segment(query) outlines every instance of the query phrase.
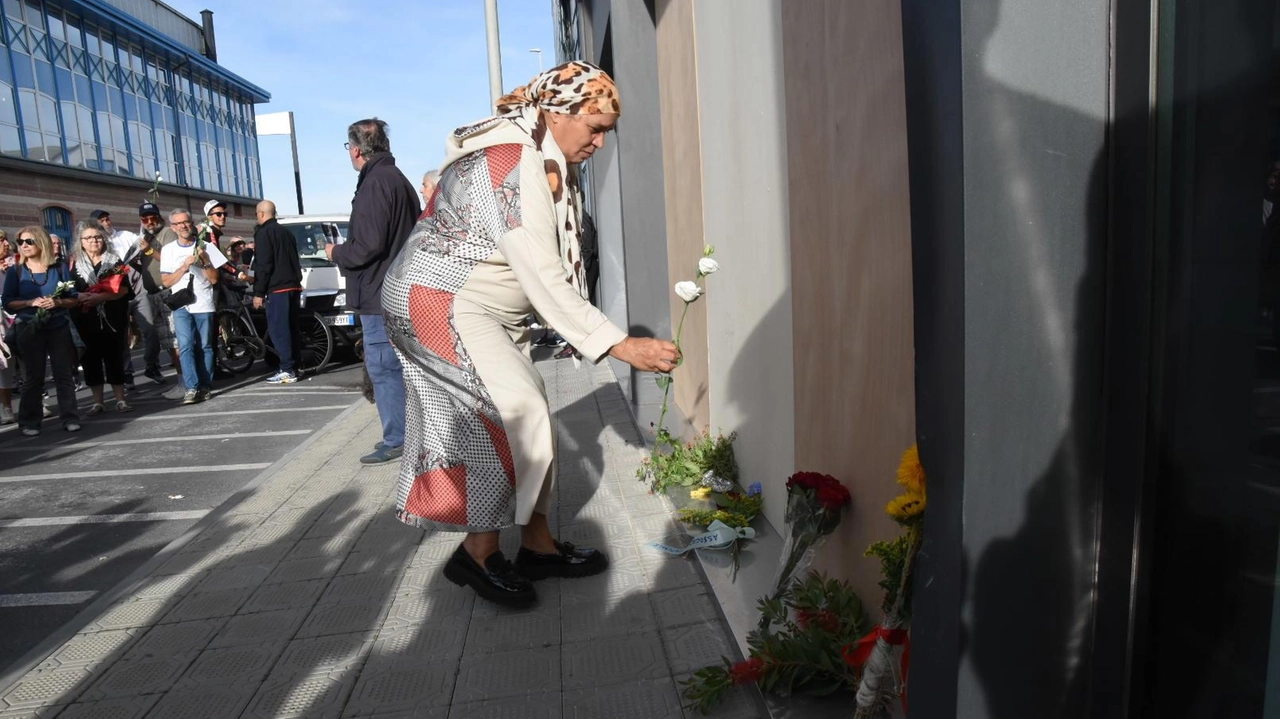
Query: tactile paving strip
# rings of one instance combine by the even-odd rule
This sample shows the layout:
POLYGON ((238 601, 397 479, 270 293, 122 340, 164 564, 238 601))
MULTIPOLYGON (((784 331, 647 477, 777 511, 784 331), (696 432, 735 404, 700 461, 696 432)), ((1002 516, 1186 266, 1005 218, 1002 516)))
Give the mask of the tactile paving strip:
POLYGON ((567 644, 562 647, 564 671, 563 680, 566 689, 573 688, 602 687, 644 679, 657 679, 670 676, 660 638, 656 633, 644 633, 617 637, 607 642, 590 642, 567 644))
POLYGON ((680 698, 670 678, 635 681, 623 686, 597 687, 565 692, 563 698, 564 716, 578 719, 683 719, 680 698))
POLYGON ((559 689, 561 685, 560 646, 543 648, 474 655, 465 652, 458 673, 458 677, 453 700, 458 703, 463 703, 543 692, 559 689))

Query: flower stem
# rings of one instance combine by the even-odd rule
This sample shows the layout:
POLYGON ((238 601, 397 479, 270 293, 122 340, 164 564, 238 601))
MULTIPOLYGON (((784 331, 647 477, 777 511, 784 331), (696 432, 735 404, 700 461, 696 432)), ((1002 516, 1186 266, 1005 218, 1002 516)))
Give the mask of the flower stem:
MULTIPOLYGON (((672 382, 668 382, 664 388, 664 396, 659 419, 656 430, 656 436, 661 439, 665 420, 669 405, 669 395, 672 382)), ((686 318, 690 303, 686 302, 683 309, 674 342, 679 353, 680 344, 684 323, 686 318)), ((660 450, 658 441, 655 441, 655 445, 654 450, 655 454, 660 450)))

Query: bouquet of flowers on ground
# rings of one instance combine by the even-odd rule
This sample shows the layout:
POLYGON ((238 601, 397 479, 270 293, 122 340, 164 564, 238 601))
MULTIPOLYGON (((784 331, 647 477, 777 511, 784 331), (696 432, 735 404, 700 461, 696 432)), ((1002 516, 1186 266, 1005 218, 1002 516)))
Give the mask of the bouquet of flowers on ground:
POLYGON ((886 505, 886 512, 905 530, 895 540, 873 543, 865 555, 880 558, 882 579, 879 584, 885 592, 882 607, 884 619, 873 631, 844 649, 846 663, 863 669, 856 696, 857 708, 855 717, 862 719, 888 714, 893 701, 900 699, 906 712, 909 633, 912 605, 912 570, 921 543, 924 512, 927 503, 925 473, 920 461, 917 446, 913 446, 903 454, 896 480, 906 491, 886 505), (895 666, 894 655, 901 646, 901 662, 895 666))
POLYGON ((736 433, 712 435, 708 432, 703 432, 683 444, 661 427, 658 431, 652 455, 643 458, 636 474, 639 479, 648 483, 654 492, 663 492, 672 486, 691 487, 696 485, 709 486, 706 479, 709 474, 719 482, 727 483, 731 486, 738 481, 739 471, 733 449, 736 433))
POLYGON ((724 658, 722 665, 703 668, 682 683, 685 697, 689 699, 693 708, 705 714, 736 685, 757 683, 762 690, 785 696, 798 691, 824 695, 843 689, 851 690, 857 686, 860 671, 842 660, 840 650, 865 632, 866 618, 862 603, 849 585, 814 572, 803 580, 790 583, 780 596, 760 601, 760 610, 768 628, 763 631, 752 631, 748 638, 749 658, 735 663, 724 658))
POLYGON ((763 500, 761 483, 754 483, 743 493, 734 483, 718 478, 708 471, 702 481, 702 486, 690 492, 690 499, 704 501, 710 505, 685 507, 678 511, 677 516, 680 521, 697 526, 703 529, 713 530, 724 527, 734 530, 735 539, 730 546, 732 554, 733 570, 731 581, 735 580, 739 566, 742 542, 754 538, 754 532, 744 532, 762 510, 763 500))
MULTIPOLYGON (((847 489, 832 476, 814 472, 797 472, 787 480, 788 497, 785 518, 788 530, 783 547, 779 569, 775 579, 772 600, 783 596, 794 577, 807 571, 817 547, 840 523, 844 509, 850 504, 851 498, 847 489)), ((769 616, 762 615, 759 629, 767 632, 769 616)))

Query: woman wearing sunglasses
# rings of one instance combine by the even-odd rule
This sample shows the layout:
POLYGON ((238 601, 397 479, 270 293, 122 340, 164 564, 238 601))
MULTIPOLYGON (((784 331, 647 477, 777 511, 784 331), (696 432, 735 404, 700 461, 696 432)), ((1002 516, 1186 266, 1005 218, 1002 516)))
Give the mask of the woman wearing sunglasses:
POLYGON ((93 404, 85 414, 96 415, 104 412, 104 380, 112 386, 116 411, 124 413, 133 409, 125 400, 125 382, 124 353, 129 321, 129 283, 123 275, 127 272, 111 244, 103 227, 96 221, 82 221, 77 225, 71 260, 71 268, 82 311, 74 313, 74 322, 86 348, 80 358, 85 380, 93 396, 93 404), (108 279, 117 275, 118 290, 103 289, 108 279))
POLYGON ((41 399, 46 361, 51 365, 56 386, 59 411, 64 429, 72 432, 80 430, 72 372, 74 368, 71 359, 75 355, 68 310, 77 306, 78 302, 70 274, 65 265, 55 263, 51 238, 41 226, 26 226, 16 233, 18 263, 6 272, 0 302, 6 311, 16 315, 15 335, 17 352, 24 372, 18 415, 18 422, 25 436, 39 435, 43 408, 41 399))

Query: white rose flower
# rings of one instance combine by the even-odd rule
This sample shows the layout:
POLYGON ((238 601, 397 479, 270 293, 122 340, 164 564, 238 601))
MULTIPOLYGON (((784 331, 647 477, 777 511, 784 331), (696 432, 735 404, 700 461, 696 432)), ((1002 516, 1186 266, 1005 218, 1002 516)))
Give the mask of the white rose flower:
POLYGON ((704 276, 709 275, 719 270, 720 267, 717 261, 709 257, 702 257, 698 263, 698 269, 700 274, 704 276))
POLYGON ((696 300, 702 293, 702 288, 692 281, 683 281, 677 283, 674 287, 675 292, 685 303, 690 303, 696 300))

